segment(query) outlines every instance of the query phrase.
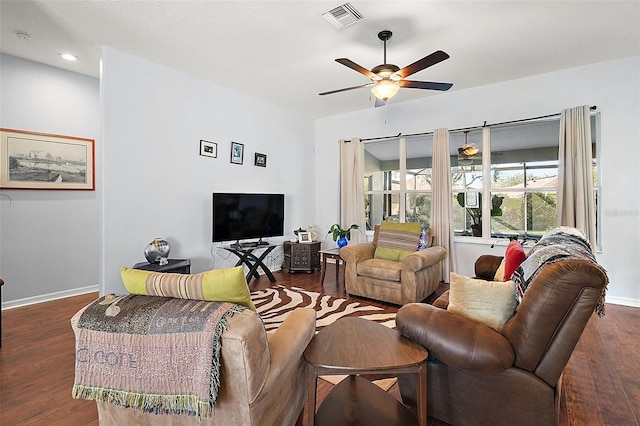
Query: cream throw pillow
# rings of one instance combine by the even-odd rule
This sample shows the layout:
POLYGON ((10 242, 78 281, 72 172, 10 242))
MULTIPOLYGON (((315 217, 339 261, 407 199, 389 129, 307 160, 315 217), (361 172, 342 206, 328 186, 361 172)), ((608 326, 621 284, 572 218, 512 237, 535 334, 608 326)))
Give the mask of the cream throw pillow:
POLYGON ((451 278, 449 298, 449 304, 447 310, 488 326, 501 333, 504 324, 513 316, 516 307, 515 286, 513 281, 500 282, 475 279, 452 273, 451 278))
POLYGON ((505 265, 505 258, 503 258, 494 276, 494 281, 504 281, 505 265))

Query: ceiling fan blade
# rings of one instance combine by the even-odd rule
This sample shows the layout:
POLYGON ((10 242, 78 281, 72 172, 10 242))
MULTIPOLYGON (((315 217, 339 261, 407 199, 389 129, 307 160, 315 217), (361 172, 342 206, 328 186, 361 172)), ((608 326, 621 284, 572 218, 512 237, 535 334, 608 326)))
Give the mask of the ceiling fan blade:
POLYGON ((367 83, 369 84, 364 84, 362 85, 345 88, 319 93, 319 95, 325 95, 337 93, 346 91, 360 88, 369 87, 375 84, 376 83, 367 83))
POLYGON ((365 68, 346 58, 340 58, 335 60, 335 61, 348 67, 368 77, 373 79, 377 79, 379 77, 378 76, 369 70, 365 68))
POLYGON ((399 86, 409 88, 424 89, 442 91, 447 91, 454 85, 451 83, 427 82, 421 81, 403 80, 399 80, 399 86))
POLYGON ((404 78, 424 69, 434 65, 451 57, 446 53, 439 50, 401 69, 394 74, 404 78))
POLYGON ((375 102, 374 107, 381 107, 386 105, 386 102, 383 100, 376 97, 375 98, 375 102))

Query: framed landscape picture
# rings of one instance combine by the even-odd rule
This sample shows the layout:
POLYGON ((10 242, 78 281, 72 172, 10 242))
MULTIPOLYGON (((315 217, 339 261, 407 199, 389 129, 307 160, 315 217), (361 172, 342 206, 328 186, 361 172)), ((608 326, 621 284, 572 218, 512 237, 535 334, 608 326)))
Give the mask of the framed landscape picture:
POLYGON ((95 141, 91 139, 2 128, 0 132, 0 188, 9 189, 39 189, 62 190, 95 190, 95 141))

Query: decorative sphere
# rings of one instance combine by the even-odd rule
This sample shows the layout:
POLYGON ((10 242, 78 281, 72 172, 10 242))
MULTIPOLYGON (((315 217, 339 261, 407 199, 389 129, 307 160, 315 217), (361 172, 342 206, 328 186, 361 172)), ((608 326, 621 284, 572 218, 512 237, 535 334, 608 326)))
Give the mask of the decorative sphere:
POLYGON ((158 264, 159 262, 161 265, 164 259, 165 263, 170 251, 170 246, 168 242, 160 238, 156 238, 146 247, 144 253, 147 260, 150 263, 158 264))

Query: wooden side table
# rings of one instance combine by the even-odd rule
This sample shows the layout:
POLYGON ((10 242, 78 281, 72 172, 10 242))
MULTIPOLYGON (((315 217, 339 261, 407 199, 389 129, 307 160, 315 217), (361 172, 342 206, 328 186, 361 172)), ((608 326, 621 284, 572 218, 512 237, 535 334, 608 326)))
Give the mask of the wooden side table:
POLYGON ((387 374, 391 376, 401 374, 415 374, 416 378, 418 425, 423 426, 427 425, 427 368, 426 361, 428 354, 424 347, 402 336, 396 331, 375 322, 355 317, 341 318, 316 334, 305 350, 304 355, 308 365, 309 386, 308 395, 308 417, 309 425, 321 424, 334 426, 345 425, 370 425, 374 424, 395 425, 415 424, 416 419, 408 409, 391 395, 383 391, 365 379, 355 376, 363 374, 387 374), (351 376, 333 388, 316 413, 316 396, 318 375, 345 375, 351 376))
POLYGON ((285 241, 283 244, 284 262, 283 260, 282 270, 289 273, 296 272, 305 272, 310 273, 318 271, 320 268, 320 253, 321 242, 313 241, 315 242, 303 243, 285 241))
POLYGON ((340 248, 330 248, 332 249, 319 250, 322 258, 322 271, 321 284, 323 284, 326 272, 327 259, 334 259, 336 266, 336 283, 338 283, 339 274, 340 268, 340 264, 343 263, 343 283, 344 281, 344 274, 346 269, 346 265, 345 261, 340 257, 340 248))

